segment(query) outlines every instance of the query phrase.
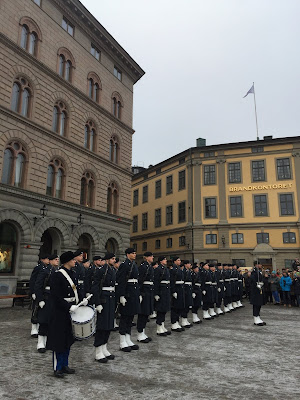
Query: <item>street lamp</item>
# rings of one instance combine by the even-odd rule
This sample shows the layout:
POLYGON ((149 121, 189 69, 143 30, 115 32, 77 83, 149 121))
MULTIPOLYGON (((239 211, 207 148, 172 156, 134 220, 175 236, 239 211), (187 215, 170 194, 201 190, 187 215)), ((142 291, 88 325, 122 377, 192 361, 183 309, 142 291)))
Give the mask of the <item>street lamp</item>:
POLYGON ((35 226, 38 220, 42 218, 45 218, 47 216, 48 208, 47 210, 45 203, 40 209, 40 214, 41 218, 35 217, 33 217, 34 225, 35 226))

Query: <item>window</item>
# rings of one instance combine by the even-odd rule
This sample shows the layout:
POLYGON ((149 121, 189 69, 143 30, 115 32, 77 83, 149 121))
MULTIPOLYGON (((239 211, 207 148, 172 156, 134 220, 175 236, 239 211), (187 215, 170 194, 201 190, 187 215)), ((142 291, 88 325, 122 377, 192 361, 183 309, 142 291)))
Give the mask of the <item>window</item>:
POLYGON ((204 156, 205 158, 214 157, 215 156, 215 152, 214 151, 210 151, 208 152, 204 152, 204 156))
POLYGON ((205 198, 205 218, 215 218, 217 217, 216 208, 216 198, 205 198))
POLYGON ((27 158, 25 149, 22 144, 16 141, 11 141, 6 147, 4 153, 3 162, 2 177, 1 182, 5 184, 10 185, 17 187, 24 187, 25 175, 25 167, 27 158))
POLYGON ((156 171, 156 175, 160 174, 161 172, 161 168, 157 168, 156 171))
POLYGON ((179 171, 178 176, 178 190, 182 190, 185 189, 186 185, 186 172, 184 169, 183 171, 179 171))
POLYGON ((146 251, 147 249, 147 242, 143 242, 142 245, 142 251, 146 251))
POLYGON ((73 57, 69 50, 65 48, 60 48, 57 53, 58 55, 58 62, 57 71, 59 75, 60 76, 66 80, 66 81, 71 82, 73 81, 73 73, 75 65, 75 62, 73 57))
POLYGON ((167 238, 166 242, 166 246, 167 248, 171 248, 172 246, 172 238, 167 238))
POLYGON ((241 164, 240 162, 236 162, 234 163, 229 163, 228 169, 229 179, 229 183, 240 183, 241 181, 241 164))
POLYGON ((20 46, 29 53, 35 57, 38 57, 39 43, 41 39, 41 32, 39 28, 35 22, 30 18, 26 17, 22 17, 20 21, 21 32, 20 36, 21 38, 20 42, 20 46))
POLYGON ((144 186, 143 185, 143 189, 142 202, 144 203, 148 202, 148 185, 144 186))
POLYGON ((91 151, 94 151, 95 149, 96 137, 96 130, 95 125, 93 121, 89 120, 86 124, 85 126, 84 145, 85 148, 91 151))
POLYGON ((173 189, 173 176, 171 175, 166 177, 166 194, 168 194, 172 193, 173 189))
POLYGON ((284 266, 286 269, 293 270, 293 267, 292 266, 295 260, 293 259, 285 259, 284 262, 284 266))
POLYGON ((293 194, 280 194, 280 215, 294 215, 293 194))
POLYGON ((291 179, 291 174, 290 159, 288 158, 284 158, 280 159, 277 159, 277 178, 278 180, 291 179))
POLYGON ((161 245, 161 241, 158 239, 156 240, 155 241, 155 249, 160 249, 161 245))
POLYGON ((173 223, 173 206, 171 205, 166 207, 166 225, 174 224, 173 223))
POLYGON ((185 157, 181 157, 179 160, 179 165, 181 165, 185 163, 185 157))
POLYGON ((12 92, 12 96, 11 109, 16 112, 27 118, 31 116, 32 100, 32 91, 31 86, 28 81, 28 80, 22 77, 17 77, 14 82, 12 92))
POLYGON ((161 197, 161 180, 159 180, 155 182, 155 197, 156 199, 161 197))
POLYGON ((66 17, 63 17, 62 24, 62 28, 66 31, 72 36, 74 36, 74 26, 70 23, 66 17))
POLYGON ((216 176, 215 169, 215 165, 205 165, 204 168, 204 185, 211 185, 216 183, 216 176))
POLYGON ((119 213, 118 212, 119 192, 117 184, 115 182, 111 182, 109 185, 107 193, 107 212, 111 214, 117 215, 119 213))
POLYGON ((146 212, 147 213, 143 213, 142 216, 142 230, 147 230, 148 228, 148 213, 146 212))
POLYGON ((246 266, 245 259, 232 259, 232 263, 233 265, 237 265, 237 267, 244 267, 246 266))
POLYGON ((264 152, 264 147, 262 146, 256 146, 251 148, 252 153, 257 153, 264 152))
POLYGON ((122 79, 122 73, 115 65, 114 70, 114 75, 117 79, 121 81, 122 79))
POLYGON ((94 46, 92 42, 91 47, 91 53, 99 62, 100 60, 100 54, 101 54, 100 50, 97 49, 95 45, 94 46))
POLYGON ((94 101, 99 104, 100 102, 100 92, 102 88, 102 84, 100 79, 98 75, 93 72, 90 72, 88 75, 87 80, 88 78, 88 97, 94 101))
POLYGON ((118 164, 119 162, 119 143, 118 139, 115 135, 111 137, 110 142, 109 157, 110 161, 115 163, 118 164))
POLYGON ((268 216, 267 195, 255 195, 254 198, 255 216, 268 216))
POLYGON ((283 243, 296 243, 296 234, 293 232, 284 232, 283 235, 283 243))
POLYGON ((155 211, 155 226, 156 228, 161 226, 161 208, 157 209, 155 211))
POLYGON ((80 204, 88 207, 92 207, 93 205, 94 195, 95 181, 93 175, 89 172, 85 172, 81 180, 81 189, 80 200, 80 204))
POLYGON ((252 181, 254 182, 261 181, 265 181, 265 165, 264 160, 259 160, 261 161, 252 161, 252 181))
POLYGON ((240 196, 233 196, 231 197, 230 198, 230 216, 233 217, 241 217, 243 216, 242 207, 242 197, 240 196))
POLYGON ((53 119, 52 130, 57 133, 61 136, 66 136, 67 130, 68 114, 66 104, 61 101, 57 101, 54 106, 53 111, 53 119))
POLYGON ((46 194, 53 197, 62 199, 63 198, 63 194, 65 174, 65 170, 62 161, 58 159, 52 159, 49 164, 48 167, 47 179, 46 194))
POLYGON ((134 242, 133 247, 134 251, 137 252, 137 244, 135 243, 134 242))
POLYGON ((18 246, 17 239, 17 232, 14 226, 9 223, 5 221, 5 222, 0 223, 0 244, 1 242, 0 253, 1 260, 0 267, 0 273, 5 275, 14 272, 15 262, 16 257, 15 257, 18 246))
POLYGON ((269 243, 269 233, 258 233, 256 234, 257 238, 257 244, 265 243, 269 243))
POLYGON ((138 216, 136 215, 134 215, 132 219, 132 232, 137 232, 138 230, 138 216))
POLYGON ((217 235, 215 234, 206 234, 206 244, 217 244, 217 235))
POLYGON ((138 204, 138 194, 139 190, 137 188, 135 191, 134 189, 133 196, 133 206, 137 206, 138 204))
POLYGON ((243 244, 244 242, 244 238, 243 233, 234 233, 236 234, 232 234, 232 244, 243 244))
POLYGON ((180 236, 179 239, 179 246, 185 246, 186 244, 186 237, 184 236, 180 236))
POLYGON ((119 119, 121 119, 121 110, 123 106, 123 102, 120 95, 116 92, 115 91, 112 95, 112 112, 115 117, 119 119))
POLYGON ((178 223, 185 222, 186 220, 186 203, 184 200, 183 202, 179 202, 178 205, 178 223))

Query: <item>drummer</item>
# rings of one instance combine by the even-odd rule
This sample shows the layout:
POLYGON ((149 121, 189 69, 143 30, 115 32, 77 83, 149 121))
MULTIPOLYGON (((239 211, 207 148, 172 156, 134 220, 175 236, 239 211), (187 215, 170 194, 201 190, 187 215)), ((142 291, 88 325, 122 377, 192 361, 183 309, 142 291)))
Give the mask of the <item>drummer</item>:
POLYGON ((115 294, 116 272, 114 266, 116 259, 115 254, 111 253, 106 253, 104 257, 105 263, 102 267, 96 269, 94 275, 91 291, 93 295, 93 301, 96 307, 97 313, 97 319, 96 332, 94 341, 95 353, 95 360, 101 363, 107 363, 108 360, 112 360, 116 357, 107 350, 107 345, 110 333, 114 328, 115 302, 115 294))

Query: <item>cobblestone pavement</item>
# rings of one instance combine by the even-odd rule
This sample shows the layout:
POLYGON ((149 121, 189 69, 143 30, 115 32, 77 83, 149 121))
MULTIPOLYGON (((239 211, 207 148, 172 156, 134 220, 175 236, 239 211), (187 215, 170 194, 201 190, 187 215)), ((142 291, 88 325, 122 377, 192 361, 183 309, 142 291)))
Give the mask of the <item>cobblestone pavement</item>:
MULTIPOLYGON (((155 329, 155 322, 151 320, 149 330, 154 340, 149 344, 141 344, 140 350, 129 353, 119 352, 119 338, 117 332, 112 333, 109 348, 117 357, 105 365, 94 362, 93 339, 77 342, 71 347, 70 366, 76 368, 76 374, 67 376, 62 380, 54 378, 51 366, 52 353, 39 354, 36 350, 36 339, 30 338, 30 311, 20 307, 0 309, 0 361, 0 398, 11 400, 49 400, 69 400, 166 399, 240 399, 264 400, 275 399, 300 399, 300 348, 299 344, 300 324, 300 308, 287 309, 270 305, 263 307, 262 317, 268 324, 264 327, 253 326, 252 309, 248 303, 245 308, 211 321, 206 321, 189 329, 182 333, 175 333, 167 337, 157 337, 155 329)), ((136 339, 136 331, 134 327, 132 337, 136 339)), ((165 325, 169 326, 169 315, 165 325)))

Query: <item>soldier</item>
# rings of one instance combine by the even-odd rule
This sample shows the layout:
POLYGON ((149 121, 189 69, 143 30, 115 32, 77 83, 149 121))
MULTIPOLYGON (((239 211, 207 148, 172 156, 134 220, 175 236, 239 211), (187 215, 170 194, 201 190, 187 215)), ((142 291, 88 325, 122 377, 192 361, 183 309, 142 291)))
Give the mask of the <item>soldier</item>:
MULTIPOLYGON (((103 261, 101 257, 99 256, 94 256, 93 259, 93 261, 85 271, 85 290, 87 297, 90 293, 91 295, 91 290, 92 286, 93 276, 97 267, 101 267, 99 266, 103 265, 103 261)), ((92 305, 94 301, 94 298, 91 299, 92 305)))
POLYGON ((202 299, 201 283, 201 279, 199 271, 199 267, 195 262, 192 267, 192 279, 193 299, 193 305, 192 310, 193 322, 194 324, 198 324, 202 323, 201 319, 198 316, 198 311, 201 305, 202 299))
POLYGON ((216 309, 216 313, 219 315, 225 315, 221 308, 223 297, 224 299, 224 283, 223 268, 220 262, 217 265, 216 275, 217 281, 217 294, 216 309))
POLYGON ((211 301, 209 307, 209 315, 212 317, 219 317, 219 315, 215 312, 214 308, 215 304, 217 301, 218 292, 217 289, 217 284, 216 269, 214 264, 210 264, 209 267, 210 267, 211 285, 211 296, 212 294, 211 301))
POLYGON ((186 328, 190 328, 192 325, 187 319, 190 309, 192 309, 193 303, 193 298, 195 295, 193 294, 192 281, 192 277, 191 264, 189 260, 185 260, 183 261, 184 283, 184 297, 185 301, 184 304, 184 308, 181 314, 182 318, 181 323, 182 327, 186 328))
POLYGON ((238 277, 238 273, 236 264, 232 264, 231 278, 232 280, 232 305, 234 309, 237 309, 239 307, 237 303, 239 299, 239 288, 238 277))
POLYGON ((223 268, 224 288, 224 311, 225 313, 229 313, 232 312, 233 306, 232 308, 231 301, 231 272, 230 272, 228 264, 223 264, 223 268))
POLYGON ((153 314, 154 298, 154 271, 152 267, 153 258, 153 254, 150 252, 144 252, 144 261, 139 267, 139 278, 140 296, 142 296, 141 308, 137 321, 138 341, 144 343, 149 343, 152 339, 145 334, 145 329, 148 319, 149 315, 153 314))
POLYGON ((94 340, 95 354, 95 360, 101 363, 107 363, 108 360, 112 360, 116 357, 107 350, 107 345, 110 333, 114 328, 115 300, 115 293, 116 271, 114 267, 115 259, 115 255, 112 253, 107 253, 104 257, 105 264, 100 267, 96 267, 93 280, 91 291, 92 292, 97 312, 97 326, 94 340))
POLYGON ((140 296, 138 282, 138 268, 135 263, 136 255, 134 248, 125 249, 126 259, 120 266, 117 272, 116 278, 118 285, 118 292, 120 307, 120 323, 119 327, 120 341, 120 351, 129 352, 132 350, 138 350, 139 346, 133 343, 130 337, 132 324, 134 316, 140 312, 140 296))
POLYGON ((38 352, 42 353, 46 353, 46 344, 48 333, 48 327, 50 316, 51 311, 50 294, 50 282, 51 274, 58 268, 59 264, 59 257, 55 254, 48 257, 50 264, 43 266, 38 275, 35 284, 34 291, 36 295, 36 300, 39 307, 37 314, 38 321, 39 325, 38 340, 37 347, 38 352))
POLYGON ((184 309, 185 305, 184 279, 184 274, 183 267, 181 267, 181 259, 178 257, 173 257, 173 265, 171 270, 170 268, 170 282, 171 296, 172 294, 171 301, 171 330, 177 332, 181 332, 185 330, 179 323, 179 319, 184 309))
POLYGON ((211 320, 214 318, 209 314, 208 310, 212 300, 212 292, 211 277, 208 263, 204 263, 202 271, 201 269, 201 278, 202 298, 203 303, 202 305, 203 315, 203 319, 207 320, 211 320))
MULTIPOLYGON (((115 288, 115 310, 114 327, 113 331, 118 331, 119 327, 117 323, 117 318, 119 318, 119 304, 118 300, 119 298, 117 289, 118 285, 118 284, 116 281, 115 288)), ((119 258, 116 258, 116 260, 114 264, 114 267, 116 272, 116 274, 118 270, 120 265, 120 262, 119 258)))
POLYGON ((253 306, 254 325, 259 326, 263 326, 267 324, 261 320, 260 315, 261 306, 265 304, 263 289, 263 276, 261 272, 263 266, 258 262, 256 262, 253 269, 251 273, 250 282, 250 302, 253 306))
POLYGON ((159 256, 158 261, 159 265, 154 271, 154 296, 157 314, 156 325, 157 323, 157 335, 162 336, 166 336, 172 333, 166 329, 164 325, 166 312, 170 311, 170 272, 167 266, 167 258, 164 256, 159 256))
POLYGON ((237 306, 240 307, 246 307, 242 304, 243 292, 243 277, 241 273, 241 268, 239 267, 237 267, 238 277, 239 293, 239 297, 237 302, 237 306))
POLYGON ((83 256, 83 252, 79 249, 74 253, 75 257, 75 262, 76 260, 74 271, 76 272, 77 276, 78 286, 78 290, 79 300, 81 301, 85 296, 85 269, 82 263, 84 257, 83 256))
POLYGON ((36 295, 34 290, 37 277, 42 268, 49 264, 49 255, 41 252, 38 263, 34 268, 31 274, 30 280, 29 283, 29 292, 31 296, 32 300, 31 309, 32 307, 32 312, 31 321, 32 325, 31 330, 31 336, 35 338, 39 337, 38 336, 38 323, 37 319, 38 303, 36 300, 36 295))

